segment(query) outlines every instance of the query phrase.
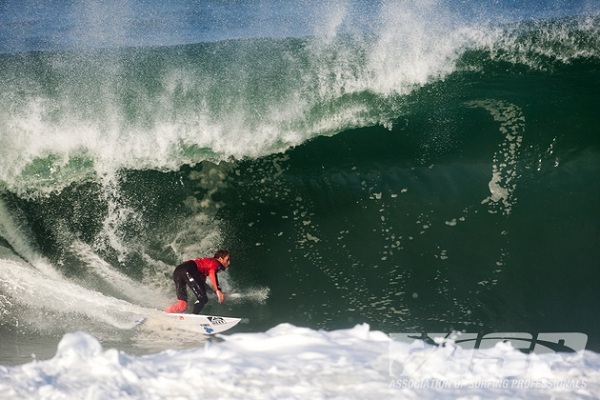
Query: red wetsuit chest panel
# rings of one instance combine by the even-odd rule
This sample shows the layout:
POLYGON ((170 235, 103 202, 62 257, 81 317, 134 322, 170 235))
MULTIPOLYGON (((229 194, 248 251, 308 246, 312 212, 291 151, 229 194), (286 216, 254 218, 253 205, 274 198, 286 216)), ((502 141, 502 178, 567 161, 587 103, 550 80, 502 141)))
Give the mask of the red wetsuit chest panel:
POLYGON ((216 259, 212 258, 201 258, 193 260, 197 267, 199 272, 206 277, 209 275, 210 271, 218 272, 221 265, 216 259))

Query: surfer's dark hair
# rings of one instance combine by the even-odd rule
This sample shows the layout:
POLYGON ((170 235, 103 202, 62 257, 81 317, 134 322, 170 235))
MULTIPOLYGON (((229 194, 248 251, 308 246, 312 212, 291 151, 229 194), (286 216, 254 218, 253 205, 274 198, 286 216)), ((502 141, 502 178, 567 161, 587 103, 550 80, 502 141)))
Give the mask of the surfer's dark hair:
POLYGON ((228 251, 224 249, 220 249, 218 250, 217 250, 214 256, 215 259, 222 258, 224 258, 231 254, 228 251))

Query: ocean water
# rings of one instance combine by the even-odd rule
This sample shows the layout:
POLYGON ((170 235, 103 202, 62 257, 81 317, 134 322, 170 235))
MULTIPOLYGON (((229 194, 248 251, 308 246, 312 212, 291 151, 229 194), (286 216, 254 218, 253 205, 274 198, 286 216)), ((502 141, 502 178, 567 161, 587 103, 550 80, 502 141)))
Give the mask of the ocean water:
POLYGON ((600 298, 600 5, 595 1, 273 1, 53 1, 0 2, 0 394, 46 398, 127 396, 137 398, 189 396, 200 389, 184 385, 179 394, 172 391, 181 377, 215 369, 205 381, 226 398, 304 396, 374 398, 391 394, 432 398, 464 396, 527 398, 575 395, 598 399, 600 326, 596 315, 600 298), (208 314, 243 317, 231 335, 209 340, 151 325, 133 326, 137 316, 156 314, 175 300, 171 271, 180 261, 212 254, 220 246, 232 251, 232 266, 221 279, 228 299, 219 305, 213 297, 205 309, 208 314), (517 372, 474 366, 473 350, 479 351, 491 333, 513 341, 492 346, 495 358, 528 365, 517 372), (399 340, 407 333, 476 336, 474 349, 399 340), (554 333, 567 340, 572 356, 540 353, 533 344, 554 333), (410 370, 416 348, 453 361, 441 368, 410 370), (407 378, 445 379, 455 386, 417 387, 435 382, 407 378), (66 377, 85 369, 80 384, 66 377), (220 374, 237 376, 218 385, 220 374), (486 386, 489 378, 504 379, 486 386))

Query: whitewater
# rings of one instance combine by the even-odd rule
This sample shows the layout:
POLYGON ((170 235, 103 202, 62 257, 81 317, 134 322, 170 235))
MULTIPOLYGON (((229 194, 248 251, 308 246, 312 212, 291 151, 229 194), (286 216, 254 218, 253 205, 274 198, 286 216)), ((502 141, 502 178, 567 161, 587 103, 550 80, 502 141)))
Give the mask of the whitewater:
POLYGON ((25 2, 11 0, 0 3, 0 399, 72 399, 295 398, 338 399, 426 398, 600 399, 600 331, 597 319, 600 201, 600 148, 597 110, 600 104, 600 5, 592 0, 503 2, 462 0, 390 1, 191 1, 25 2), (208 337, 181 330, 165 320, 162 311, 175 300, 171 272, 182 260, 209 255, 222 246, 232 251, 232 267, 219 278, 227 299, 220 305, 212 295, 206 313, 243 318, 241 323, 227 333, 208 337))
POLYGON ((410 343, 392 340, 387 334, 370 330, 367 325, 358 325, 354 328, 327 332, 281 324, 262 333, 241 333, 222 336, 218 342, 207 341, 203 346, 186 350, 170 350, 136 358, 116 349, 104 349, 97 339, 83 332, 67 333, 59 343, 56 355, 50 360, 32 362, 18 366, 0 366, 0 394, 5 398, 25 399, 32 398, 57 399, 80 398, 168 399, 206 397, 225 399, 244 398, 280 399, 284 398, 353 399, 408 398, 442 399, 451 398, 573 399, 596 399, 600 389, 600 355, 593 353, 524 355, 507 343, 499 343, 479 355, 453 344, 452 340, 437 338, 441 347, 435 347, 418 340, 410 343))

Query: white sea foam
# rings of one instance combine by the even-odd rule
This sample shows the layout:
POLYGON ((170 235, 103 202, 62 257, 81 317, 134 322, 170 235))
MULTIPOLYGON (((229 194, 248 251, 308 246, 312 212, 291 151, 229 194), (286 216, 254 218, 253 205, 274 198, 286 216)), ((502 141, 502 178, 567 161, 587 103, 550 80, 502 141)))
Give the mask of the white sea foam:
MULTIPOLYGON (((242 333, 222 336, 223 342, 206 342, 193 349, 166 351, 150 355, 135 357, 114 349, 103 349, 98 340, 83 332, 66 334, 59 344, 55 357, 46 361, 36 361, 16 366, 0 366, 0 397, 18 399, 106 398, 150 399, 209 398, 232 399, 287 399, 291 398, 348 399, 415 398, 425 399, 484 398, 496 399, 569 398, 597 399, 600 392, 600 355, 588 351, 572 354, 543 354, 529 358, 527 371, 517 376, 498 376, 496 363, 483 363, 465 373, 465 367, 472 363, 473 352, 450 346, 437 349, 416 341, 412 344, 393 341, 384 333, 370 330, 368 325, 358 325, 354 328, 329 332, 282 324, 262 333, 242 333), (410 364, 415 357, 428 352, 432 361, 420 370, 398 373, 398 366, 410 364)), ((521 363, 526 356, 505 343, 499 343, 491 351, 508 365, 521 363)))
POLYGON ((500 143, 498 151, 493 154, 492 176, 488 185, 490 192, 490 196, 483 200, 481 204, 489 204, 491 213, 501 211, 503 215, 509 215, 516 200, 514 194, 519 176, 517 169, 517 163, 525 129, 525 118, 521 109, 515 105, 500 100, 487 100, 469 101, 466 105, 470 107, 480 107, 488 111, 496 122, 500 123, 499 132, 505 137, 500 143))
POLYGON ((43 330, 46 325, 51 329, 61 330, 61 325, 67 327, 80 326, 90 320, 120 329, 127 329, 132 327, 136 315, 142 315, 146 309, 117 298, 105 295, 99 292, 88 289, 70 280, 43 275, 26 263, 16 260, 2 259, 0 263, 0 290, 6 299, 10 299, 11 310, 14 318, 27 322, 43 330), (17 305, 19 310, 28 309, 29 313, 25 315, 16 315, 17 305))

